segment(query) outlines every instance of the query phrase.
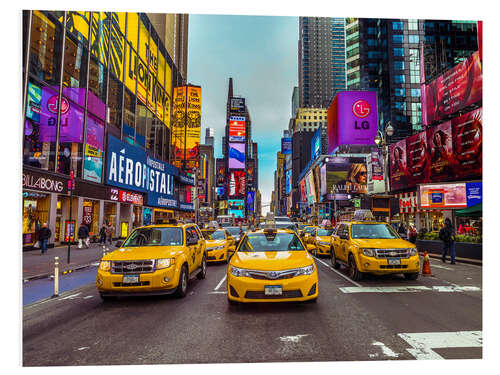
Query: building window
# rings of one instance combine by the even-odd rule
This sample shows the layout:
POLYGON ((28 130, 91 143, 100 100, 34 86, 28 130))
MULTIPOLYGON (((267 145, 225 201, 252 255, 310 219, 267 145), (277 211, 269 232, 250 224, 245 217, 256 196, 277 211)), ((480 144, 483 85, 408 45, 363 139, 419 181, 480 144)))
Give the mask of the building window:
MULTIPOLYGON (((104 65, 98 62, 95 58, 91 57, 90 61, 89 78, 89 89, 102 103, 106 103, 106 93, 107 89, 106 85, 107 79, 107 70, 104 65)), ((98 107, 100 108, 91 108, 95 111, 93 113, 101 118, 104 118, 104 108, 98 107)), ((89 104, 89 109, 91 109, 90 106, 90 101, 89 104)))
POLYGON ((419 35, 409 35, 409 43, 419 43, 419 35))
POLYGON ((418 20, 408 20, 408 29, 411 30, 418 30, 418 20))
POLYGON ((118 130, 118 134, 120 134, 122 121, 121 119, 122 97, 123 85, 116 79, 111 76, 109 78, 109 84, 108 107, 109 117, 107 120, 110 125, 114 127, 118 130))
POLYGON ((394 89, 395 91, 395 96, 404 97, 405 95, 405 89, 403 88, 396 88, 394 89))
POLYGON ((404 70, 404 61, 394 61, 394 69, 397 70, 404 70))
MULTIPOLYGON (((69 34, 66 38, 64 63, 63 76, 63 87, 68 88, 85 88, 86 84, 86 80, 88 52, 86 46, 81 42, 76 42, 69 34)), ((80 105, 84 106, 85 95, 79 95, 79 97, 84 100, 78 101, 80 105)))
POLYGON ((403 30, 403 22, 399 21, 400 22, 393 22, 392 25, 393 30, 403 30))
POLYGON ((394 48, 394 56, 398 56, 400 57, 404 56, 404 48, 394 48))
POLYGON ((124 95, 123 128, 123 140, 128 143, 132 145, 134 144, 135 136, 135 97, 131 94, 129 90, 125 89, 124 95))
POLYGON ((394 78, 394 82, 397 83, 405 83, 405 76, 403 75, 395 75, 394 78))
POLYGON ((393 36, 393 43, 398 43, 402 44, 404 39, 404 36, 403 35, 395 34, 393 36))
POLYGON ((411 96, 414 97, 420 97, 421 95, 420 89, 416 88, 412 88, 411 91, 411 96))

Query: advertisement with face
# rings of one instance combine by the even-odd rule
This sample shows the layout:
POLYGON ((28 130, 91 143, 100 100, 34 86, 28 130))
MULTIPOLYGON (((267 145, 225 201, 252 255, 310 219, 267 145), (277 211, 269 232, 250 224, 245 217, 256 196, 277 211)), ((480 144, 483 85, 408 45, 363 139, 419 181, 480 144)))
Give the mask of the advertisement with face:
POLYGON ((246 118, 243 116, 229 116, 229 142, 244 142, 246 134, 246 118))
POLYGON ((244 204, 245 204, 243 199, 229 199, 228 202, 228 211, 229 215, 233 215, 234 213, 234 217, 239 218, 243 218, 244 216, 244 204))
POLYGON ((304 178, 299 182, 300 192, 301 202, 307 202, 306 182, 305 179, 306 178, 304 178))
POLYGON ((435 121, 439 120, 446 116, 477 102, 482 99, 482 64, 480 59, 479 52, 475 52, 466 60, 449 70, 425 87, 425 100, 422 104, 422 115, 424 124, 428 125, 435 121))
POLYGON ((453 175, 454 169, 455 159, 453 151, 452 126, 450 121, 427 129, 427 137, 430 154, 430 181, 441 181, 453 175))
POLYGON ((326 164, 325 164, 321 166, 320 171, 320 193, 322 196, 326 194, 327 194, 326 187, 326 164))
POLYGON ((229 198, 245 198, 245 171, 231 171, 229 178, 229 189, 228 194, 229 198))
POLYGON ((451 120, 453 136, 454 153, 454 157, 456 161, 455 178, 461 178, 478 177, 482 176, 482 107, 452 120, 451 120))
POLYGON ((453 208, 463 208, 467 207, 466 190, 466 183, 457 183, 455 184, 443 184, 419 185, 420 204, 421 208, 429 209, 436 208, 440 209, 453 208))
POLYGON ((229 159, 229 168, 232 169, 245 169, 245 143, 229 143, 229 153, 228 151, 229 159))
POLYGON ((223 159, 216 159, 216 185, 219 186, 224 186, 225 184, 226 177, 225 170, 225 160, 223 159))
POLYGON ((429 177, 431 160, 427 142, 427 135, 425 130, 406 139, 408 172, 409 184, 416 184, 430 181, 429 177))
POLYGON ((313 204, 318 200, 316 200, 315 189, 314 180, 312 172, 309 172, 306 176, 306 180, 307 196, 307 200, 310 205, 313 204))
POLYGON ((367 175, 366 158, 356 157, 334 157, 328 159, 326 166, 326 193, 330 194, 333 186, 335 186, 338 194, 365 194, 367 187, 367 175))
POLYGON ((255 161, 252 159, 251 159, 247 161, 247 170, 246 168, 247 174, 247 183, 249 187, 252 187, 254 183, 255 165, 255 161))

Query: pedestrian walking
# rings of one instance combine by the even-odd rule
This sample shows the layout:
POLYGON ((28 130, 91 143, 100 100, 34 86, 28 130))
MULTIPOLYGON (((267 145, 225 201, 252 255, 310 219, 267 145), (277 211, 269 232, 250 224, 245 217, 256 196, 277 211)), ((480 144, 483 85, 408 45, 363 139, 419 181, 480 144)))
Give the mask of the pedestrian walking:
POLYGON ((99 244, 105 244, 106 240, 106 226, 103 222, 103 224, 99 232, 99 244))
POLYGON ((78 239, 78 248, 81 249, 82 247, 82 243, 84 243, 87 249, 88 247, 89 249, 89 230, 85 223, 82 223, 79 228, 78 231, 77 235, 78 239))
POLYGON ((408 231, 407 236, 409 241, 414 244, 416 243, 417 236, 417 232, 414 226, 410 225, 408 229, 408 231))
POLYGON ((109 240, 110 245, 112 242, 112 237, 114 230, 114 226, 110 223, 109 222, 106 228, 106 240, 109 240))
POLYGON ((455 241, 456 237, 455 232, 450 219, 448 217, 445 221, 445 226, 441 229, 439 233, 439 237, 443 242, 443 246, 442 261, 446 263, 446 257, 449 249, 450 251, 451 264, 455 264, 455 241))
POLYGON ((51 230, 47 227, 47 223, 43 223, 38 233, 38 240, 40 244, 41 254, 39 255, 41 255, 45 254, 47 247, 48 240, 50 239, 51 235, 51 230))

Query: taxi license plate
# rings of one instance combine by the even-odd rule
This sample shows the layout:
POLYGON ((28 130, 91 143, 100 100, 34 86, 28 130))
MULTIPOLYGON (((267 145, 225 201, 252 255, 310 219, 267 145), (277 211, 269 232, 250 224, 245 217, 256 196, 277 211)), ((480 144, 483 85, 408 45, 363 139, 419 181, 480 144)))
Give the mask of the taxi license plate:
POLYGON ((123 278, 123 284, 139 283, 139 275, 124 275, 123 278))
POLYGON ((264 289, 265 295, 282 295, 282 287, 281 285, 277 285, 275 286, 265 286, 265 291, 264 289))
POLYGON ((401 265, 401 260, 396 258, 392 259, 388 259, 388 265, 401 265))

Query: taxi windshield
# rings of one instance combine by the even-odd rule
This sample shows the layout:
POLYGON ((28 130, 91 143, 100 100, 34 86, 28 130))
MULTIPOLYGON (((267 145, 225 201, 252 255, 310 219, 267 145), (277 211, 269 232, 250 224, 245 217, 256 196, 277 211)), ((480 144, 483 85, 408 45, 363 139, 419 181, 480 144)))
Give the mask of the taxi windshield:
POLYGON ((231 233, 230 234, 234 236, 235 235, 239 235, 241 231, 239 227, 227 227, 226 230, 227 230, 231 233))
POLYGON ((134 230, 128 239, 124 242, 123 247, 155 246, 181 246, 183 243, 183 237, 182 228, 170 227, 158 227, 154 228, 141 228, 134 230))
POLYGON ((386 224, 351 224, 351 237, 354 239, 395 239, 399 238, 397 234, 393 229, 393 228, 386 224))
POLYGON ((279 251, 290 251, 305 250, 297 235, 293 233, 272 233, 268 234, 262 233, 252 233, 245 237, 238 251, 245 252, 279 251))
POLYGON ((331 236, 333 232, 333 229, 318 229, 317 234, 317 236, 331 236))
POLYGON ((204 231, 203 234, 205 239, 210 240, 224 240, 225 238, 225 232, 222 230, 217 230, 213 232, 204 231))

